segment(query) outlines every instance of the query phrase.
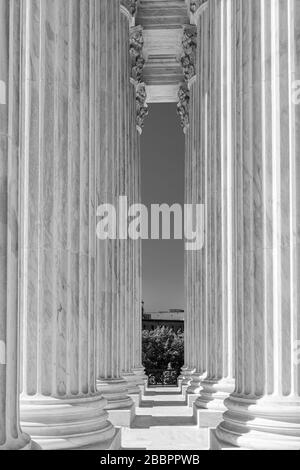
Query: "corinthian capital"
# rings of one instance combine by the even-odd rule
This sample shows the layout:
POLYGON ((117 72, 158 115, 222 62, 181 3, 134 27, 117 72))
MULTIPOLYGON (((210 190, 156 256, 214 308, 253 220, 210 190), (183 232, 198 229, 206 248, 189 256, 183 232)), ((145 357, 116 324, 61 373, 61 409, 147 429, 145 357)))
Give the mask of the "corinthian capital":
POLYGON ((130 16, 135 16, 136 14, 139 2, 139 0, 121 0, 121 6, 122 6, 132 15, 130 16))
POLYGON ((143 28, 140 26, 131 28, 130 36, 130 50, 132 70, 131 75, 133 79, 137 82, 142 82, 143 69, 145 64, 145 60, 142 53, 144 44, 143 33, 143 28))
POLYGON ((190 6, 189 4, 190 12, 193 14, 195 14, 202 5, 206 4, 208 0, 190 0, 190 6))
POLYGON ((141 82, 136 85, 136 95, 137 117, 137 128, 140 133, 142 133, 142 130, 144 125, 144 121, 147 116, 149 112, 148 106, 146 102, 147 97, 145 84, 141 82))
POLYGON ((183 129, 184 133, 186 133, 186 132, 189 127, 189 111, 190 93, 188 87, 186 83, 182 83, 179 89, 178 95, 179 101, 177 107, 177 111, 181 121, 181 125, 183 129))
POLYGON ((196 60, 197 38, 197 29, 194 25, 189 25, 184 27, 182 45, 183 49, 183 53, 180 60, 183 70, 185 80, 188 81, 194 77, 196 73, 196 60))

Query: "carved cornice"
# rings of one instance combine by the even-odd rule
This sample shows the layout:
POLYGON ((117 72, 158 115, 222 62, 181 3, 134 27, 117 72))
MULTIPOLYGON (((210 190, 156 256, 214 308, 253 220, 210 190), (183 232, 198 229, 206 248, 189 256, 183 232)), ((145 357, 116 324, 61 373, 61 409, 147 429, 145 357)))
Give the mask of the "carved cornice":
POLYGON ((197 38, 197 29, 194 25, 189 25, 184 27, 183 32, 183 38, 182 43, 183 49, 183 53, 180 60, 183 70, 184 77, 186 81, 190 80, 195 76, 196 72, 196 60, 197 38))
POLYGON ((189 110, 190 96, 190 92, 187 84, 183 82, 180 86, 178 94, 179 102, 177 106, 177 110, 178 114, 180 117, 181 125, 183 129, 184 133, 186 133, 189 127, 189 110))
POLYGON ((146 88, 145 83, 141 82, 136 84, 136 95, 137 117, 137 129, 141 135, 144 125, 144 121, 147 116, 148 116, 149 110, 148 106, 146 102, 147 98, 146 88))
POLYGON ((143 34, 143 30, 142 26, 132 27, 130 33, 130 45, 131 67, 132 65, 131 72, 131 77, 137 82, 141 82, 143 75, 143 69, 145 64, 145 60, 143 56, 143 49, 144 43, 143 34))

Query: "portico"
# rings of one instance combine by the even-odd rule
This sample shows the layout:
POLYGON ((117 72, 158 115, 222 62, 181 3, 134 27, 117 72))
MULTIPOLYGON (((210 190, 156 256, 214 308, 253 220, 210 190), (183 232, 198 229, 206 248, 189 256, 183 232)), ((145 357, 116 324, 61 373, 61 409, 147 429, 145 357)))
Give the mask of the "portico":
POLYGON ((98 240, 97 235, 97 207, 104 202, 118 207, 119 196, 127 196, 129 205, 141 202, 140 138, 152 103, 176 102, 186 142, 185 161, 186 203, 205 205, 205 241, 203 249, 185 252, 186 317, 185 322, 185 362, 179 382, 200 433, 211 438, 206 446, 215 449, 300 449, 300 368, 299 361, 300 321, 299 220, 300 212, 299 107, 293 98, 294 84, 300 77, 300 6, 297 0, 90 0, 0 0, 0 449, 116 449, 121 447, 121 428, 129 429, 145 394, 145 378, 141 350, 141 240, 98 240))

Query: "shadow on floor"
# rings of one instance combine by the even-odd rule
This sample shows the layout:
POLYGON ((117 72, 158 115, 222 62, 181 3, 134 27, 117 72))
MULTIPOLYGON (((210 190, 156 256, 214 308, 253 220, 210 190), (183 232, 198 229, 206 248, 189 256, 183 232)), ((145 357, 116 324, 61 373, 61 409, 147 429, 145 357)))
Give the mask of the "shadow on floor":
POLYGON ((168 417, 162 416, 163 417, 156 416, 138 415, 135 419, 131 427, 133 429, 138 429, 155 427, 184 426, 195 426, 195 423, 193 421, 193 417, 185 416, 172 416, 168 417))
POLYGON ((199 429, 194 422, 193 415, 193 409, 188 407, 185 399, 179 390, 173 388, 167 389, 147 389, 140 407, 136 409, 136 416, 130 428, 122 428, 122 448, 134 450, 140 449, 147 450, 179 450, 208 449, 208 433, 199 429))
POLYGON ((140 408, 144 408, 163 407, 183 407, 187 406, 187 403, 185 402, 173 401, 175 402, 169 401, 143 401, 143 402, 140 407, 140 408))

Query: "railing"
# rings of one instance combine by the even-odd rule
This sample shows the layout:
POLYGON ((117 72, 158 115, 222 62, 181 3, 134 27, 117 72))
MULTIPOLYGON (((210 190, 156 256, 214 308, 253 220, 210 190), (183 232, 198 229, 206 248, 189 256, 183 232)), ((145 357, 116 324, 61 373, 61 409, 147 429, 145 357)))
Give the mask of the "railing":
POLYGON ((177 386, 178 376, 179 378, 180 372, 181 371, 167 369, 169 370, 152 370, 146 371, 146 373, 148 377, 148 386, 151 387, 155 387, 159 386, 166 387, 177 386))

